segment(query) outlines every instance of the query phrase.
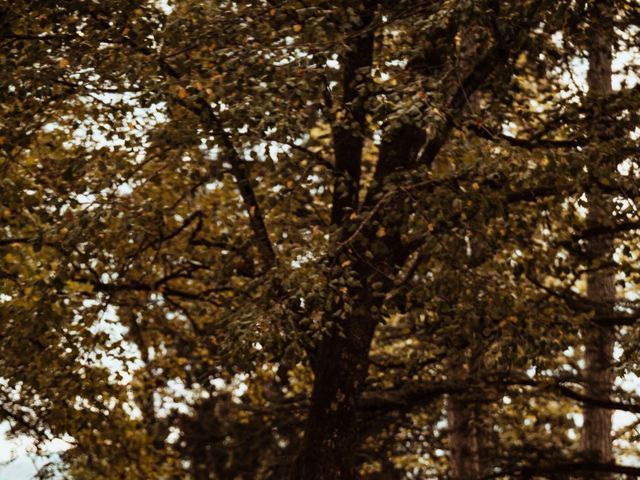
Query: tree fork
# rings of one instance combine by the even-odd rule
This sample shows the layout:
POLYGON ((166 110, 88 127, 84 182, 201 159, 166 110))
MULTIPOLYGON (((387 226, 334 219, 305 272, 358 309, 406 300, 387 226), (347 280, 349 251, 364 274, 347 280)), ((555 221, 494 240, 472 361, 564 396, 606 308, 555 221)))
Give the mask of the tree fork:
MULTIPOLYGON (((504 65, 512 55, 520 50, 525 41, 521 39, 499 38, 463 78, 449 99, 447 120, 438 124, 436 133, 425 145, 426 133, 415 125, 403 124, 390 131, 382 141, 373 182, 368 190, 361 209, 361 213, 369 212, 366 223, 354 240, 349 259, 352 263, 361 285, 349 290, 348 294, 354 306, 354 312, 346 319, 339 318, 334 311, 327 311, 325 317, 329 325, 317 351, 312 353, 312 365, 315 374, 311 403, 303 440, 290 477, 293 480, 337 480, 357 478, 355 454, 358 444, 357 408, 367 375, 369 351, 375 328, 381 318, 384 294, 391 290, 394 278, 410 253, 400 242, 400 226, 407 216, 402 213, 390 217, 389 207, 378 209, 379 203, 387 192, 396 173, 405 172, 413 166, 431 166, 454 127, 452 116, 459 115, 466 105, 468 97, 486 82, 498 65, 504 65), (386 233, 378 239, 376 224, 384 224, 386 233), (366 254, 375 243, 380 249, 368 258, 366 254)), ((348 210, 334 203, 331 219, 340 219, 337 227, 348 227, 352 221, 345 214, 348 210)), ((537 3, 522 17, 522 28, 530 28, 535 18, 537 3)), ((335 239, 339 242, 349 238, 348 228, 341 228, 335 239)), ((350 160, 357 163, 360 171, 361 143, 360 152, 350 160)), ((340 265, 345 258, 337 253, 333 264, 340 265)), ((351 197, 354 208, 358 197, 351 197)), ((341 144, 336 144, 334 130, 334 149, 341 144)))

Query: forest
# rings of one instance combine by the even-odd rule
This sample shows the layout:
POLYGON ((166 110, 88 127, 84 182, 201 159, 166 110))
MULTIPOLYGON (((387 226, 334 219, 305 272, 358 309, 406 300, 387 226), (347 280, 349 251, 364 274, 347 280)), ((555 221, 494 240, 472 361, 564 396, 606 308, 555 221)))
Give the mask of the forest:
POLYGON ((33 478, 81 480, 165 480, 636 479, 640 471, 640 0, 0 0, 0 424, 6 432, 4 443, 27 438, 40 462, 33 478))

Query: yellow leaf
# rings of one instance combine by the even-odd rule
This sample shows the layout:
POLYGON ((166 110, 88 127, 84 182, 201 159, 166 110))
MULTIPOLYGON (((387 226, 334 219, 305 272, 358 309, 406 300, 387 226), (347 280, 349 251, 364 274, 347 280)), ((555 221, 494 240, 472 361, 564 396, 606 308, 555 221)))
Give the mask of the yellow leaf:
POLYGON ((72 281, 67 281, 66 284, 67 288, 73 291, 80 292, 88 293, 92 293, 93 291, 93 286, 90 284, 72 281))
POLYGON ((178 96, 180 99, 184 99, 188 97, 188 93, 186 89, 185 88, 181 86, 178 90, 178 96))
POLYGON ((380 238, 385 236, 386 235, 386 231, 384 227, 380 226, 382 227, 379 227, 376 233, 376 236, 380 238))
POLYGON ((343 268, 348 266, 352 263, 351 260, 348 259, 346 260, 345 261, 341 263, 341 267, 343 267, 343 268))
POLYGON ((326 138, 330 135, 331 131, 328 125, 322 124, 320 124, 320 125, 312 127, 309 132, 310 137, 314 139, 321 139, 326 138))
POLYGON ((521 52, 516 61, 516 66, 520 68, 522 68, 527 62, 527 56, 525 52, 521 52))
POLYGON ((477 191, 478 190, 480 189, 480 185, 476 182, 475 181, 472 185, 472 189, 477 191))
POLYGON ((295 24, 293 27, 293 31, 296 33, 297 33, 301 32, 302 28, 303 27, 299 24, 295 24))
POLYGON ((58 67, 62 69, 65 68, 70 65, 70 64, 69 60, 65 58, 61 58, 58 62, 58 67))

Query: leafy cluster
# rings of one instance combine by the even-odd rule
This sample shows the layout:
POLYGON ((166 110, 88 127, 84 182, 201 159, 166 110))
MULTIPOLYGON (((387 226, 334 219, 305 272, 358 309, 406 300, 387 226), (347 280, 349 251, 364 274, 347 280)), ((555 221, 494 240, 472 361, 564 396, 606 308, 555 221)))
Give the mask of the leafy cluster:
POLYGON ((39 475, 79 479, 432 478, 592 478, 596 475, 637 475, 638 417, 613 432, 614 461, 603 461, 581 447, 583 409, 640 413, 640 399, 628 384, 640 370, 638 235, 640 92, 640 7, 635 1, 491 0, 385 1, 23 0, 0 4, 0 418, 10 423, 13 435, 30 434, 46 454, 48 440, 63 438, 69 447, 39 475), (584 352, 591 337, 614 337, 611 390, 594 397, 584 352), (608 24, 614 89, 602 92, 592 90, 594 38, 608 24), (479 464, 454 467, 458 424, 476 443, 466 456, 479 464), (594 278, 614 278, 616 299, 612 301, 589 290, 594 278))

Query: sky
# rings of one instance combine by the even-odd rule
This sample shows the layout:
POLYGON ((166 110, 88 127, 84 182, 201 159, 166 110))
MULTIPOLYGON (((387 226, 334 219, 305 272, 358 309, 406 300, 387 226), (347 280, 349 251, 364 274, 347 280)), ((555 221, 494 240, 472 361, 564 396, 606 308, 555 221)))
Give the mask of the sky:
MULTIPOLYGON (((55 460, 55 456, 50 459, 37 455, 36 449, 33 440, 27 436, 22 436, 15 439, 8 439, 7 434, 9 427, 8 422, 0 423, 0 479, 5 480, 32 480, 40 467, 41 467, 49 460, 55 460)), ((49 453, 54 454, 64 450, 67 446, 66 442, 59 440, 55 440, 50 442, 44 447, 49 453)))

